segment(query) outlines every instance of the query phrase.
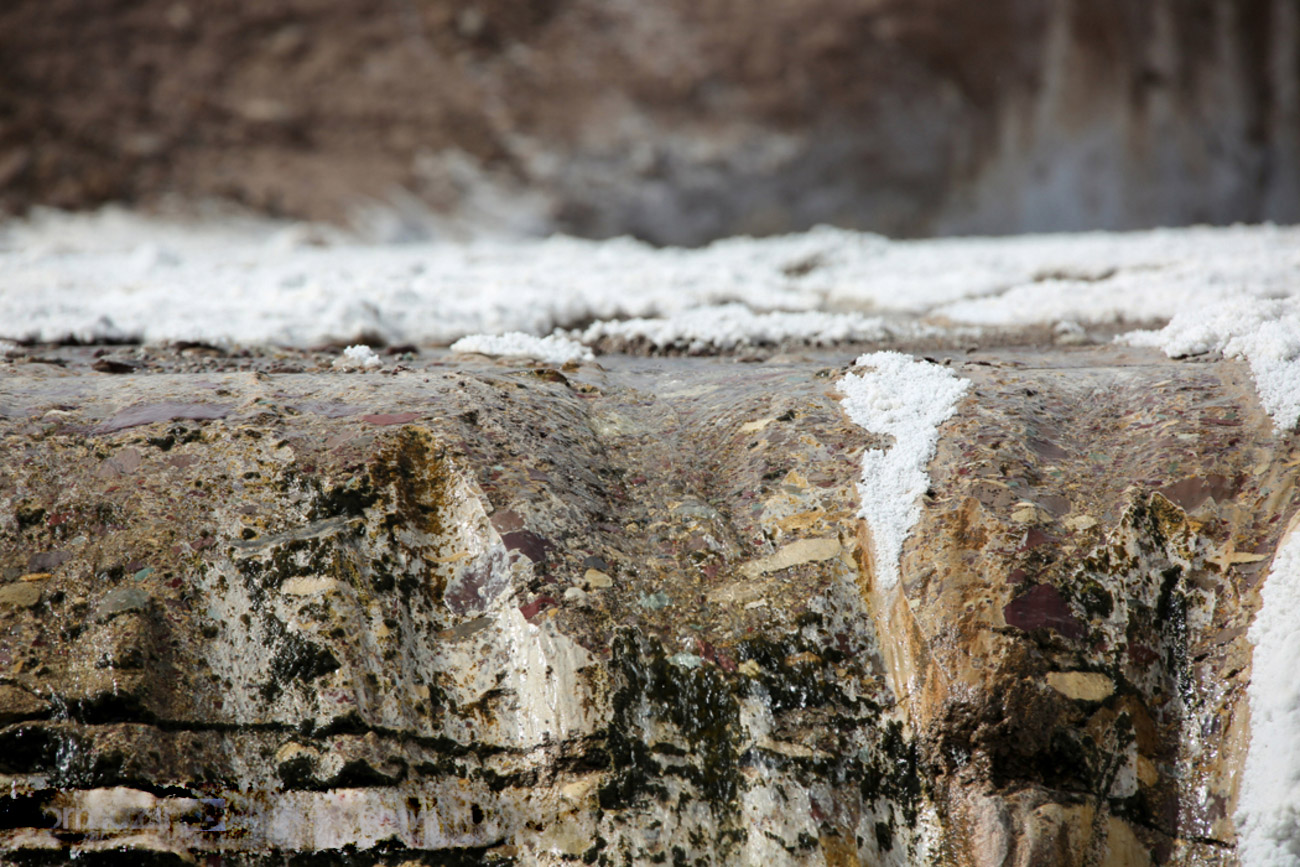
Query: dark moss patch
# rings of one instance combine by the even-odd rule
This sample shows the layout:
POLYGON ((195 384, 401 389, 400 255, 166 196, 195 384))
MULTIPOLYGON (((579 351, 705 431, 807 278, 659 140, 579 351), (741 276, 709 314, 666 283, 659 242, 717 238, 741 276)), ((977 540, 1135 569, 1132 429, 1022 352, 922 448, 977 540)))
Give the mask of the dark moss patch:
POLYGON ((89 740, 82 735, 54 726, 33 725, 13 727, 0 733, 0 772, 23 774, 46 774, 50 785, 56 788, 92 788, 124 785, 148 789, 155 785, 129 769, 129 758, 119 750, 96 751, 89 740))
POLYGON ((880 739, 868 755, 862 756, 860 791, 865 804, 883 799, 895 804, 901 812, 908 827, 913 827, 917 820, 923 797, 922 770, 919 749, 915 741, 909 738, 901 722, 894 720, 885 723, 880 730, 880 739))
POLYGON ((68 703, 67 714, 69 718, 88 725, 104 725, 116 723, 153 723, 157 721, 155 714, 146 707, 140 695, 128 692, 106 691, 68 703))
POLYGON ((333 487, 321 493, 314 502, 309 513, 309 520, 315 521, 336 517, 362 517, 367 509, 374 505, 380 497, 366 479, 354 479, 344 484, 333 487))
POLYGON ((268 700, 273 700, 289 683, 305 683, 334 671, 340 667, 340 663, 330 650, 307 640, 296 634, 284 632, 279 639, 271 664, 271 678, 262 688, 262 694, 268 700))
POLYGON ((198 428, 193 428, 183 425, 173 425, 161 436, 148 438, 147 442, 165 452, 169 450, 178 444, 184 444, 202 440, 202 431, 198 428))
POLYGON ((340 849, 269 857, 264 862, 259 855, 246 862, 250 867, 269 867, 273 865, 288 867, 378 867, 382 865, 395 865, 413 861, 426 867, 478 867, 483 864, 504 867, 515 863, 515 858, 501 855, 496 846, 470 847, 431 851, 426 850, 412 851, 393 841, 381 842, 373 848, 359 849, 352 845, 340 849))
POLYGON ((668 791, 658 780, 668 771, 653 756, 653 749, 638 738, 637 715, 643 708, 678 729, 697 761, 684 768, 676 765, 672 770, 692 780, 715 813, 730 815, 738 809, 739 766, 736 742, 739 735, 739 706, 728 682, 717 668, 706 666, 691 668, 671 664, 660 646, 642 648, 635 638, 624 632, 614 640, 612 664, 621 682, 613 697, 613 718, 607 733, 607 751, 611 760, 611 777, 599 793, 603 809, 622 809, 645 797, 665 797, 668 791))
POLYGON ((797 636, 781 642, 765 638, 746 640, 737 647, 740 662, 753 660, 760 666, 760 674, 746 684, 750 690, 759 685, 766 693, 767 702, 774 713, 795 709, 816 708, 839 702, 848 703, 828 673, 827 663, 840 662, 845 655, 835 646, 813 648, 809 643, 797 636), (802 658, 809 660, 814 658, 822 660, 821 664, 811 661, 791 664, 791 660, 802 658))
POLYGON ((1113 595, 1102 582, 1090 576, 1083 575, 1074 586, 1068 588, 1068 594, 1076 604, 1080 606, 1090 618, 1109 618, 1114 611, 1115 604, 1113 595))
POLYGON ((28 504, 20 504, 16 510, 15 515, 18 527, 20 531, 36 526, 40 526, 44 520, 46 515, 46 509, 28 504))
POLYGON ((277 766, 276 771, 285 790, 309 790, 318 788, 319 784, 316 775, 316 763, 313 757, 309 755, 298 755, 291 759, 282 762, 277 766))
MULTIPOLYGON (((116 850, 99 850, 79 853, 75 863, 87 867, 181 867, 192 865, 193 861, 171 852, 146 850, 134 847, 124 847, 116 850)), ((44 867, 48 865, 64 865, 69 863, 67 852, 60 850, 27 850, 8 851, 5 857, 14 863, 28 867, 44 867)))
POLYGON ((891 851, 893 847, 893 830, 890 824, 882 822, 877 822, 874 829, 878 850, 883 853, 891 851))
POLYGON ((406 777, 406 764, 399 759, 395 759, 396 766, 393 772, 385 773, 364 760, 356 759, 344 764, 335 776, 324 781, 323 789, 361 788, 375 786, 381 787, 397 785, 406 777))

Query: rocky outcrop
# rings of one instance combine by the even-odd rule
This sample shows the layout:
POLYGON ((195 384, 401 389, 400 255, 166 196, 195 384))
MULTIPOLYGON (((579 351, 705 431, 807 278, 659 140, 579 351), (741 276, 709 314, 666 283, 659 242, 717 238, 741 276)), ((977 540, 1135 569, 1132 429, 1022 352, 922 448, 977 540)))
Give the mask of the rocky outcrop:
POLYGON ((392 237, 478 231, 631 234, 657 242, 696 244, 723 234, 784 232, 824 222, 897 234, 1032 231, 1300 219, 1300 10, 1294 0, 1123 3, 1070 0, 880 2, 785 0, 742 9, 723 0, 610 3, 599 0, 378 2, 200 3, 159 0, 87 7, 74 0, 20 0, 0 9, 0 207, 18 211, 35 204, 80 207, 113 200, 155 202, 168 195, 233 199, 269 213, 331 219, 353 216, 369 232, 392 237))
POLYGON ((1244 696, 1259 581, 1296 500, 1296 440, 1275 434, 1237 362, 1178 363, 1141 349, 999 350, 934 356, 971 384, 942 432, 919 522, 904 547, 898 584, 878 582, 867 526, 856 517, 862 452, 891 445, 848 420, 836 389, 852 352, 734 360, 606 357, 560 368, 434 354, 362 374, 331 371, 327 357, 296 351, 224 357, 196 346, 154 351, 147 367, 127 376, 96 372, 90 349, 26 350, 0 368, 0 766, 4 856, 16 862, 186 862, 219 856, 227 863, 744 863, 973 865, 1235 863, 1234 799, 1249 729, 1244 696))
POLYGON ((1251 649, 1243 634, 1255 607, 1257 586, 1294 498, 1295 475, 1266 418, 1246 395, 1240 372, 1221 365, 1162 369, 1112 357, 1106 367, 1066 370, 1050 359, 1028 358, 975 375, 970 408, 947 426, 932 473, 936 497, 904 558, 905 592, 873 602, 878 633, 891 637, 884 650, 929 764, 944 782, 950 825, 969 829, 972 864, 1231 863, 1236 779, 1247 738, 1246 685, 1251 649), (1013 414, 993 408, 1017 405, 1013 414))

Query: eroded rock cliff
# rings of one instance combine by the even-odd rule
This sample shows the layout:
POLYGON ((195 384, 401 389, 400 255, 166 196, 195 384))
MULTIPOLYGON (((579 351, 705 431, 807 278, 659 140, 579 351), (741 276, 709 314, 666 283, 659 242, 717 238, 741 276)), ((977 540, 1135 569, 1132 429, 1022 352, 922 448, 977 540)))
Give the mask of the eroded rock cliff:
POLYGON ((318 219, 356 218, 368 231, 390 237, 480 230, 638 236, 659 243, 696 244, 728 234, 789 232, 823 222, 896 234, 1039 231, 1300 219, 1300 6, 1293 0, 1167 0, 1138 4, 1107 0, 997 0, 976 5, 955 0, 782 0, 756 6, 721 0, 550 0, 521 4, 492 0, 298 0, 269 4, 159 0, 93 5, 70 0, 17 0, 0 9, 0 207, 17 212, 37 203, 72 209, 120 199, 151 204, 168 195, 233 199, 265 212, 318 219), (358 206, 376 199, 386 206, 358 215, 358 206))
POLYGON ((197 345, 158 351, 131 375, 115 375, 86 348, 18 350, 0 371, 0 568, 0 760, 4 857, 22 863, 88 862, 425 863, 1119 865, 1236 863, 1233 809, 1248 733, 1249 625, 1269 558, 1296 503, 1297 441, 1274 432, 1238 362, 1175 363, 1146 350, 1107 347, 943 353, 933 356, 971 384, 941 435, 919 521, 904 547, 899 584, 878 582, 857 493, 863 450, 892 445, 849 421, 835 386, 856 354, 774 355, 761 362, 613 357, 557 368, 434 354, 368 373, 342 373, 305 351, 229 357, 197 345))

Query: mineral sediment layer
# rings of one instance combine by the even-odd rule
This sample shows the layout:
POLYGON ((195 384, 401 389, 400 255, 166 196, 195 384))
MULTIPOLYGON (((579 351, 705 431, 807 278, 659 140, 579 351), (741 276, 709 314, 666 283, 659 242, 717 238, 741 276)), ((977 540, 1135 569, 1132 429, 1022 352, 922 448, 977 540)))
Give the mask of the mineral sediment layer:
POLYGON ((12 863, 562 864, 1224 865, 1237 863, 1234 806, 1248 738, 1249 626, 1272 552, 1297 505, 1300 441, 1274 430, 1241 363, 1206 357, 1191 363, 1121 346, 933 350, 930 357, 971 384, 941 431, 919 522, 904 545, 899 584, 879 583, 857 497, 863 450, 892 445, 848 420, 836 386, 862 348, 705 358, 603 357, 559 367, 426 351, 389 356, 380 372, 340 372, 325 353, 177 346, 142 349, 36 346, 10 351, 0 370, 0 848, 12 863))

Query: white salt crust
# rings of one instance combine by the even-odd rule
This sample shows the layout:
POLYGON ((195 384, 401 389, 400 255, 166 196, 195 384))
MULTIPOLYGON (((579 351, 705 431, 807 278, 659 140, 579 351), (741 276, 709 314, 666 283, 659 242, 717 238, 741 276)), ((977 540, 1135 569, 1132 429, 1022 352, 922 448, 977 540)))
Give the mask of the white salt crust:
POLYGON ((951 416, 970 383, 954 375, 949 369, 895 352, 880 352, 859 356, 855 365, 868 369, 860 373, 850 373, 837 382, 848 418, 870 432, 893 437, 893 443, 885 449, 868 449, 862 457, 862 478, 858 485, 861 504, 859 516, 866 520, 871 534, 876 579, 885 590, 898 584, 899 565, 903 544, 921 514, 920 500, 929 486, 927 468, 936 451, 940 425, 951 416))
POLYGON ((1239 802, 1236 817, 1240 863, 1252 867, 1289 867, 1300 864, 1300 679, 1296 675, 1296 664, 1300 657, 1300 532, 1300 520, 1296 520, 1281 543, 1261 591, 1262 605, 1248 634, 1254 646, 1251 682, 1248 689, 1251 714, 1251 741, 1242 776, 1239 802))
POLYGON ((591 360, 594 356, 590 349, 584 345, 559 335, 552 335, 542 338, 518 332, 510 332, 502 335, 474 334, 462 338, 450 346, 452 351, 463 353, 477 353, 490 356, 525 357, 554 364, 561 364, 572 361, 591 360))

